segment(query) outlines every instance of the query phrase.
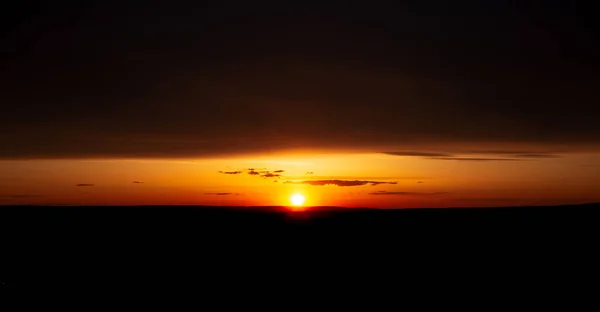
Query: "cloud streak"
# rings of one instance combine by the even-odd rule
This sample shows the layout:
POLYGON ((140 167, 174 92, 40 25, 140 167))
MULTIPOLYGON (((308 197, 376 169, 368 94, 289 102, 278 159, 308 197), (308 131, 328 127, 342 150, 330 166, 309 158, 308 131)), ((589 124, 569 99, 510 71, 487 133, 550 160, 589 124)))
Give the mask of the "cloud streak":
POLYGON ((238 175, 244 173, 244 172, 252 176, 259 176, 263 178, 277 178, 281 177, 285 170, 281 169, 274 170, 272 171, 265 168, 248 168, 246 169, 234 171, 218 171, 221 173, 225 174, 238 175))
POLYGON ((78 187, 90 187, 95 186, 94 184, 82 183, 78 184, 75 185, 78 187))
POLYGON ((430 152, 410 151, 401 151, 399 152, 383 152, 383 154, 385 154, 395 156, 409 156, 428 157, 450 157, 454 155, 452 154, 444 153, 430 152))
POLYGON ((523 199, 516 198, 502 197, 496 197, 498 198, 492 197, 459 197, 457 198, 453 198, 449 199, 452 201, 469 202, 511 202, 523 200, 523 199))
POLYGON ((522 161, 525 159, 511 158, 488 158, 468 157, 432 157, 427 159, 440 160, 463 161, 486 162, 487 161, 522 161))
POLYGON ((204 195, 209 195, 224 196, 235 195, 239 195, 238 193, 224 192, 210 192, 208 193, 204 193, 204 195))
POLYGON ((551 154, 516 154, 515 157, 524 158, 558 158, 562 157, 561 155, 551 154))
POLYGON ((280 174, 276 174, 268 172, 263 174, 262 173, 261 177, 266 178, 273 178, 282 176, 280 174))
POLYGON ((218 171, 219 173, 233 175, 241 174, 243 172, 241 171, 218 171))
POLYGON ((485 151, 468 151, 446 152, 433 152, 411 151, 387 152, 383 152, 383 154, 395 156, 405 156, 420 157, 425 159, 438 160, 474 161, 514 161, 538 159, 558 158, 563 156, 552 153, 529 152, 523 151, 510 151, 494 150, 492 151, 489 150, 485 151), (487 157, 479 157, 482 155, 487 157))
POLYGON ((393 182, 371 181, 349 180, 307 180, 303 181, 286 181, 283 183, 290 184, 303 184, 315 186, 325 186, 330 185, 343 187, 358 186, 369 185, 374 186, 384 184, 397 184, 397 182, 393 182))
POLYGON ((440 195, 449 194, 446 192, 434 192, 430 193, 414 192, 388 191, 380 191, 376 192, 367 193, 370 195, 379 195, 400 196, 429 196, 440 195))

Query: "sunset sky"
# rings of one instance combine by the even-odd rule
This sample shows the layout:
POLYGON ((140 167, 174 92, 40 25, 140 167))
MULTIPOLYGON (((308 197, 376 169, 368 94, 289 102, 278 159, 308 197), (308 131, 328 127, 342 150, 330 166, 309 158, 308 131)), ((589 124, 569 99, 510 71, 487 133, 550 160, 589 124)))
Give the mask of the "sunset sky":
POLYGON ((105 205, 169 204, 202 205, 288 205, 291 194, 304 194, 306 205, 360 207, 438 207, 528 205, 600 202, 600 149, 598 55, 595 18, 589 9, 566 1, 502 4, 497 1, 455 2, 443 1, 404 2, 386 6, 346 4, 342 7, 277 6, 245 2, 209 5, 187 2, 90 1, 84 5, 22 5, 3 13, 0 102, 0 204, 105 205))

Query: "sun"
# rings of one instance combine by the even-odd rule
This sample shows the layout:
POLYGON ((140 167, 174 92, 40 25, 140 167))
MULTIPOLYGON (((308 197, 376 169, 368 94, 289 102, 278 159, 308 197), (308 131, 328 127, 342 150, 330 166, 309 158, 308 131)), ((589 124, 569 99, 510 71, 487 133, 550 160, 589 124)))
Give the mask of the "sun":
POLYGON ((303 195, 299 194, 293 194, 290 199, 291 203, 295 206, 301 206, 303 205, 305 201, 305 197, 303 195))

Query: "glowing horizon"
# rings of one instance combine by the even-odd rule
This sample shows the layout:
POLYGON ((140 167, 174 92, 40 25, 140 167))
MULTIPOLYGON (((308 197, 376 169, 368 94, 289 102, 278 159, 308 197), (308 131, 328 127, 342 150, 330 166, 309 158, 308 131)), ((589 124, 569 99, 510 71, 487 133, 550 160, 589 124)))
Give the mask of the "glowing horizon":
POLYGON ((370 207, 381 208, 498 206, 562 204, 600 201, 596 185, 600 185, 600 175, 594 166, 600 162, 599 154, 529 155, 527 159, 504 161, 515 155, 496 155, 444 157, 435 158, 424 153, 406 152, 399 155, 380 153, 312 154, 251 157, 232 157, 219 159, 157 160, 145 159, 133 160, 38 160, 0 161, 0 204, 77 205, 195 205, 250 206, 290 206, 290 195, 299 194, 305 197, 304 206, 370 207))

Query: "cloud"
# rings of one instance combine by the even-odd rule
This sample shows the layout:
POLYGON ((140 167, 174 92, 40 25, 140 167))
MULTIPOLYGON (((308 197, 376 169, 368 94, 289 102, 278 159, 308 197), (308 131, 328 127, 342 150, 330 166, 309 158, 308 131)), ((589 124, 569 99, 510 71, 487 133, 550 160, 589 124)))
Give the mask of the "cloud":
POLYGON ((134 181, 131 183, 138 184, 142 184, 145 182, 138 181, 134 181))
POLYGON ((592 11, 564 2, 567 8, 544 5, 547 18, 513 14, 523 11, 520 5, 488 0, 486 7, 465 9, 462 5, 447 6, 435 13, 435 20, 445 27, 432 27, 431 3, 422 0, 401 10, 371 5, 349 6, 343 17, 324 10, 292 10, 284 20, 276 14, 265 14, 264 8, 250 5, 233 12, 231 8, 212 6, 208 15, 219 18, 202 18, 197 10, 186 10, 185 14, 165 14, 176 11, 174 1, 166 1, 160 6, 145 5, 145 14, 135 14, 136 6, 122 5, 120 15, 104 10, 70 9, 69 28, 52 19, 59 7, 32 15, 26 30, 13 19, 3 35, 4 46, 21 47, 25 41, 42 45, 60 33, 70 44, 45 44, 44 49, 6 50, 0 60, 0 103, 9 103, 9 113, 0 114, 0 158, 195 158, 300 151, 370 152, 404 150, 424 153, 457 147, 463 148, 531 150, 568 146, 568 152, 600 149, 597 105, 600 101, 596 74, 600 65, 598 50, 585 21, 593 21, 592 11), (221 38, 253 38, 255 49, 243 49, 231 54, 233 46, 221 38), (285 34, 274 41, 265 28, 285 34), (529 20, 534 19, 545 32, 533 31, 529 20), (99 37, 105 42, 119 42, 119 50, 108 44, 95 44, 99 37), (555 19, 562 11, 579 13, 555 19), (232 27, 240 20, 249 20, 243 27, 232 27), (495 12, 492 18, 482 18, 487 10, 495 12), (464 32, 464 28, 475 26, 479 32, 464 32), (154 23, 153 16, 162 16, 163 23, 154 23), (398 44, 399 35, 411 45, 398 44), (106 20, 107 24, 93 25, 96 20, 106 20), (210 29, 220 29, 220 35, 216 36, 210 29), (322 48, 320 53, 313 53, 316 45, 322 48), (340 36, 329 35, 346 29, 340 36), (558 47, 569 47, 568 54, 558 47), (357 16, 365 23, 355 23, 357 16))
POLYGON ((412 151, 390 152, 383 152, 383 154, 398 156, 411 156, 422 157, 426 159, 445 160, 472 161, 514 161, 532 159, 539 158, 537 159, 556 158, 562 157, 560 155, 553 153, 538 152, 516 151, 488 150, 470 150, 462 151, 458 150, 454 152, 428 152, 412 151), (474 157, 480 155, 491 156, 497 156, 495 157, 474 157))
POLYGON ((219 171, 219 173, 228 174, 233 175, 240 174, 243 172, 241 171, 219 171))
POLYGON ((524 159, 512 158, 487 158, 467 157, 432 157, 427 159, 441 160, 445 160, 466 161, 476 161, 480 162, 489 161, 521 161, 524 159))
POLYGON ((263 174, 262 173, 261 177, 268 178, 278 177, 282 176, 280 174, 276 174, 268 172, 263 174))
POLYGON ((524 157, 543 157, 541 158, 549 157, 554 157, 552 156, 560 157, 556 152, 524 150, 461 150, 456 152, 456 154, 485 155, 511 155, 516 156, 521 155, 524 157))
POLYGON ((224 192, 214 192, 212 193, 204 193, 204 195, 211 195, 224 196, 235 195, 239 195, 238 193, 224 192))
POLYGON ((558 158, 563 157, 557 153, 549 152, 523 151, 514 151, 492 150, 488 150, 484 151, 467 151, 458 154, 481 155, 495 155, 504 156, 508 155, 512 157, 521 158, 558 158))
POLYGON ((405 195, 424 196, 429 196, 438 195, 449 194, 446 192, 435 192, 429 193, 413 192, 409 192, 391 191, 393 192, 385 191, 379 191, 377 192, 372 192, 367 194, 372 195, 405 195))
POLYGON ((522 201, 523 199, 516 198, 500 197, 459 197, 455 198, 451 198, 450 200, 454 201, 467 202, 509 202, 522 201))
POLYGON ((247 168, 247 169, 235 171, 227 172, 219 171, 220 173, 229 174, 240 174, 244 172, 244 171, 248 174, 254 176, 259 176, 265 178, 273 178, 280 177, 282 173, 286 171, 282 169, 280 169, 272 171, 266 170, 266 168, 247 168))
POLYGON ((561 155, 551 154, 516 154, 515 157, 524 158, 558 158, 562 157, 561 155))
POLYGON ((77 187, 90 187, 94 186, 94 184, 80 183, 81 184, 76 184, 77 187))
POLYGON ((322 176, 318 175, 314 175, 308 178, 304 175, 300 175, 298 176, 286 176, 287 180, 293 181, 306 179, 315 180, 355 180, 366 181, 396 180, 420 180, 429 179, 429 177, 423 176, 379 176, 357 175, 326 175, 322 176))
POLYGON ((397 182, 381 182, 373 181, 369 181, 368 180, 369 184, 375 186, 373 185, 388 184, 397 184, 397 182))
POLYGON ((307 175, 311 175, 315 173, 311 171, 309 172, 304 173, 307 175))
POLYGON ((298 182, 290 181, 286 181, 283 183, 290 184, 304 184, 316 186, 334 185, 337 186, 362 186, 368 184, 372 186, 383 184, 397 184, 397 182, 387 182, 375 181, 345 180, 308 180, 304 181, 296 181, 298 182))
POLYGON ((430 152, 410 151, 401 151, 399 152, 383 152, 383 154, 391 155, 396 156, 411 156, 430 157, 450 157, 454 155, 445 153, 430 152))

